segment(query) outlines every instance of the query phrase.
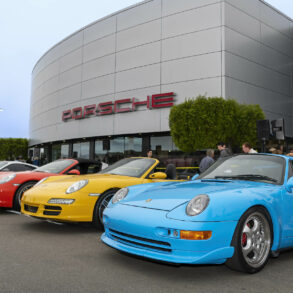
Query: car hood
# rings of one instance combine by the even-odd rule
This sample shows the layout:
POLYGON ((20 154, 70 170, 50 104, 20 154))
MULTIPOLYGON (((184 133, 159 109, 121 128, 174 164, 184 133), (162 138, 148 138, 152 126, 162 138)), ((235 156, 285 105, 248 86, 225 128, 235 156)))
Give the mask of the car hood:
POLYGON ((243 189, 248 190, 246 189, 264 188, 264 186, 273 187, 273 185, 263 183, 247 181, 238 181, 218 180, 214 181, 206 180, 197 180, 192 182, 176 183, 170 182, 166 184, 154 184, 149 188, 140 187, 144 190, 140 192, 138 187, 131 187, 128 196, 119 204, 122 204, 140 207, 161 210, 170 211, 183 204, 189 201, 196 196, 202 194, 208 194, 210 197, 219 196, 224 193, 225 195, 229 194, 232 196, 236 194, 242 194, 243 189))
MULTIPOLYGON (((99 188, 101 181, 105 186, 107 183, 113 185, 113 182, 123 182, 130 178, 126 176, 111 175, 109 174, 88 174, 86 175, 62 175, 49 177, 48 179, 36 187, 34 188, 32 192, 36 193, 49 194, 54 191, 56 193, 60 194, 64 194, 69 186, 81 180, 89 180, 87 188, 91 185, 93 192, 99 192, 99 188)), ((30 194, 29 190, 27 193, 30 194)))

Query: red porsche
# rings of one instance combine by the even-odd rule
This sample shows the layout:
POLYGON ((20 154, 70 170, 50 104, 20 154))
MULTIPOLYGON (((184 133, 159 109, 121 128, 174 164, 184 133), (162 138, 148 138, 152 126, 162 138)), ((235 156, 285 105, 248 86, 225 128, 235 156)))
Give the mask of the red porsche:
POLYGON ((13 208, 16 210, 20 210, 20 203, 23 193, 27 190, 33 186, 39 181, 45 178, 50 176, 63 175, 67 174, 70 175, 77 175, 84 174, 95 173, 99 172, 101 168, 101 164, 100 162, 84 159, 61 159, 48 164, 47 164, 32 171, 20 172, 15 173, 11 172, 2 172, 0 176, 0 207, 13 208))

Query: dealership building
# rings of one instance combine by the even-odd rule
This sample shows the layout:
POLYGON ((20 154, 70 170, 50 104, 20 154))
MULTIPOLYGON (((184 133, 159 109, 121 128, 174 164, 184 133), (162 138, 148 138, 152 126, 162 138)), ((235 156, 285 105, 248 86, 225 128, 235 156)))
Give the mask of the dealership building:
POLYGON ((194 98, 199 95, 218 96, 248 104, 260 104, 268 119, 285 118, 287 136, 293 136, 293 80, 292 76, 293 52, 293 21, 289 18, 262 0, 147 0, 139 3, 97 21, 79 30, 57 44, 42 56, 33 69, 30 121, 30 149, 50 161, 62 157, 98 158, 111 163, 122 157, 144 155, 149 147, 161 158, 181 158, 182 165, 191 164, 186 155, 178 151, 171 138, 168 119, 171 106, 184 102, 186 98, 194 98))

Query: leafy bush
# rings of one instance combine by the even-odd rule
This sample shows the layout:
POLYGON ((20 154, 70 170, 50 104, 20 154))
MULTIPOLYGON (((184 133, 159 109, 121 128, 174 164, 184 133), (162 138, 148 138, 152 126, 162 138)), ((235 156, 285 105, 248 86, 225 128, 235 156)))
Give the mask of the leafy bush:
POLYGON ((210 148, 214 148, 219 141, 224 141, 234 147, 240 146, 243 142, 247 141, 254 145, 257 141, 257 134, 256 121, 264 119, 264 114, 259 105, 246 105, 237 103, 235 100, 228 100, 218 97, 211 97, 199 96, 195 99, 188 99, 183 103, 172 107, 169 117, 169 123, 173 140, 177 147, 184 152, 191 152, 202 149, 210 148))
POLYGON ((12 160, 18 158, 16 157, 22 156, 24 160, 25 159, 27 158, 28 146, 28 141, 27 139, 19 138, 0 138, 0 160, 4 160, 8 159, 12 160))

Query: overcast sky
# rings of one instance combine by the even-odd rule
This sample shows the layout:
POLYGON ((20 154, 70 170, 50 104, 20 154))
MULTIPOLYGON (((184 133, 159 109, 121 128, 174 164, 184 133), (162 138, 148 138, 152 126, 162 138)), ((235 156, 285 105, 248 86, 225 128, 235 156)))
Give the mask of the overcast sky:
MULTIPOLYGON (((51 47, 61 40, 82 27, 100 18, 108 15, 121 9, 139 2, 138 0, 0 0, 1 7, 0 14, 0 34, 1 38, 0 55, 0 108, 4 109, 0 114, 0 137, 29 137, 29 120, 31 73, 34 66, 38 59, 51 47)), ((293 0, 266 0, 271 4, 292 18, 293 18, 293 0)))

